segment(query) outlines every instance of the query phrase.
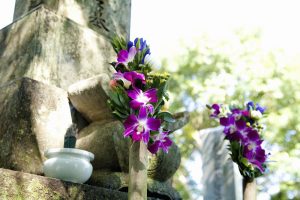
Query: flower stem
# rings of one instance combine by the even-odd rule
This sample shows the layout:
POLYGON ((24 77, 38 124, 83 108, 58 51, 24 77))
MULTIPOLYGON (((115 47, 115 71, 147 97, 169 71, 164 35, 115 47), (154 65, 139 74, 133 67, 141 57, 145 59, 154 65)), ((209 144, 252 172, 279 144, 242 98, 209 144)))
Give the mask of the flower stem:
POLYGON ((255 178, 254 180, 245 179, 244 177, 243 182, 243 200, 256 200, 256 182, 255 178))
POLYGON ((141 141, 137 142, 132 142, 132 144, 129 151, 129 178, 128 199, 131 200, 142 200, 147 199, 147 176, 148 156, 148 152, 147 147, 145 143, 141 141))

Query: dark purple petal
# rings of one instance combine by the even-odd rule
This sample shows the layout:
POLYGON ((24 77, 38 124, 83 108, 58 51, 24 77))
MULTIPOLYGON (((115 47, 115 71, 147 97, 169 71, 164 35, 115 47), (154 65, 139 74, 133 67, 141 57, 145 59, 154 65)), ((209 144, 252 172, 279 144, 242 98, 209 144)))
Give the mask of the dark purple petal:
POLYGON ((220 113, 220 105, 218 104, 214 104, 210 107, 212 108, 212 112, 211 117, 217 117, 220 113))
POLYGON ((242 120, 239 120, 235 122, 236 126, 238 130, 242 130, 246 128, 246 122, 242 120))
POLYGON ((255 156, 256 160, 262 163, 264 163, 266 160, 267 156, 264 149, 260 148, 259 147, 256 151, 256 155, 255 156))
POLYGON ((132 140, 135 141, 141 141, 142 140, 142 136, 143 136, 141 132, 134 131, 132 135, 132 140))
POLYGON ((227 126, 231 125, 235 123, 235 121, 233 117, 227 117, 229 118, 223 117, 221 118, 220 119, 220 124, 223 126, 227 126))
POLYGON ((137 99, 139 95, 142 91, 141 90, 136 88, 137 89, 129 90, 127 91, 127 95, 132 99, 137 99))
POLYGON ((148 118, 147 121, 147 126, 150 130, 154 131, 158 131, 160 127, 161 123, 159 119, 152 118, 148 118))
POLYGON ((245 110, 241 111, 242 116, 249 117, 250 117, 250 115, 249 111, 245 110))
POLYGON ((262 166, 262 163, 258 162, 260 161, 254 160, 249 160, 249 162, 255 166, 257 168, 258 168, 263 174, 264 170, 262 166))
POLYGON ((128 58, 128 52, 125 50, 120 50, 120 53, 119 51, 117 61, 121 63, 124 62, 126 62, 128 58))
POLYGON ((132 100, 131 102, 130 100, 130 107, 136 110, 137 109, 141 107, 141 105, 142 105, 144 104, 136 100, 132 100))
POLYGON ((165 137, 164 140, 163 145, 166 147, 170 147, 172 144, 173 143, 171 139, 167 137, 165 137))
POLYGON ((123 134, 125 136, 123 137, 127 137, 131 135, 134 131, 136 127, 130 127, 126 129, 125 130, 123 134))
POLYGON ((131 115, 125 120, 124 125, 124 126, 126 129, 137 125, 138 123, 137 117, 135 115, 131 115))
POLYGON ((155 141, 153 144, 148 147, 148 149, 152 154, 156 154, 158 150, 160 145, 160 141, 155 141))
POLYGON ((252 129, 253 130, 249 131, 248 136, 247 134, 248 140, 253 141, 258 141, 260 139, 259 136, 258 132, 256 130, 252 129))
POLYGON ((157 94, 157 89, 155 88, 153 88, 148 90, 143 94, 146 96, 150 99, 149 102, 154 103, 156 103, 158 101, 157 94))
POLYGON ((138 73, 134 71, 130 71, 132 72, 125 72, 124 74, 124 78, 131 82, 133 84, 134 84, 136 80, 141 80, 144 85, 146 82, 144 74, 138 73))
POLYGON ((148 108, 149 113, 153 114, 154 112, 154 108, 152 104, 148 104, 147 106, 146 104, 147 110, 148 108))
POLYGON ((148 120, 147 118, 147 113, 148 115, 146 107, 141 107, 139 113, 139 117, 138 115, 139 120, 145 120, 146 118, 147 121, 147 125, 148 123, 149 118, 148 120))

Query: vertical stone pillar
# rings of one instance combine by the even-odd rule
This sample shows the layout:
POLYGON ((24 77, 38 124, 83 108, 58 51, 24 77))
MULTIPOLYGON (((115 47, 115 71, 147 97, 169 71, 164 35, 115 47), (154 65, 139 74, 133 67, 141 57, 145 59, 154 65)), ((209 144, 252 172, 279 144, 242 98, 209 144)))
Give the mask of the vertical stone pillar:
POLYGON ((117 34, 125 38, 129 38, 131 0, 55 0, 17 0, 15 6, 14 23, 6 27, 0 31, 0 85, 12 80, 26 76, 33 79, 65 89, 70 85, 80 80, 89 78, 96 75, 103 73, 110 75, 114 70, 109 63, 116 59, 116 55, 110 43, 112 37, 117 34))
POLYGON ((64 0, 16 0, 14 16, 14 20, 15 20, 38 8, 39 6, 43 5, 57 14, 66 17, 79 24, 89 27, 98 32, 110 38, 114 34, 122 35, 123 37, 128 38, 130 30, 131 4, 131 0, 64 0))

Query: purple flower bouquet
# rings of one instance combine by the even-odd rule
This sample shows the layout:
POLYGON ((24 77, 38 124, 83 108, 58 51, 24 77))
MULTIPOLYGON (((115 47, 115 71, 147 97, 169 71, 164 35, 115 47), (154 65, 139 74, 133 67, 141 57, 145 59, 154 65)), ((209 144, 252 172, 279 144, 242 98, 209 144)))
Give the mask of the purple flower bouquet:
POLYGON ((219 120, 220 125, 224 126, 223 132, 225 135, 225 139, 229 140, 229 149, 232 160, 237 163, 242 176, 248 180, 252 180, 257 177, 262 175, 266 170, 266 161, 268 156, 262 146, 262 141, 261 134, 263 130, 263 126, 258 122, 265 114, 265 108, 261 106, 250 101, 246 105, 245 107, 229 106, 222 105, 218 104, 214 104, 208 107, 212 112, 211 117, 219 120))
POLYGON ((172 144, 172 142, 169 137, 169 131, 164 127, 167 127, 168 123, 172 123, 175 121, 169 112, 162 112, 161 109, 168 98, 167 89, 167 81, 170 75, 164 74, 152 73, 152 63, 150 57, 150 49, 146 42, 143 38, 137 38, 133 41, 126 41, 122 38, 115 38, 112 42, 113 47, 117 54, 117 62, 113 62, 112 65, 116 71, 113 75, 112 79, 110 83, 111 89, 108 102, 112 110, 114 115, 118 117, 123 123, 125 128, 124 135, 126 137, 130 137, 133 142, 143 141, 147 146, 149 151, 154 154, 161 148, 166 153, 172 144))

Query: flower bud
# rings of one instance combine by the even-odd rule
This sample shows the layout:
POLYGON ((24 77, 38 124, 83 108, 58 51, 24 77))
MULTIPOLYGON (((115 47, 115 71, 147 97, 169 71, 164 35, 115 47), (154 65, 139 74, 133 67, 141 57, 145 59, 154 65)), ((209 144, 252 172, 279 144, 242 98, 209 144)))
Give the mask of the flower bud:
POLYGON ((261 118, 262 118, 262 116, 261 112, 256 110, 252 110, 250 113, 251 118, 257 120, 261 118))

